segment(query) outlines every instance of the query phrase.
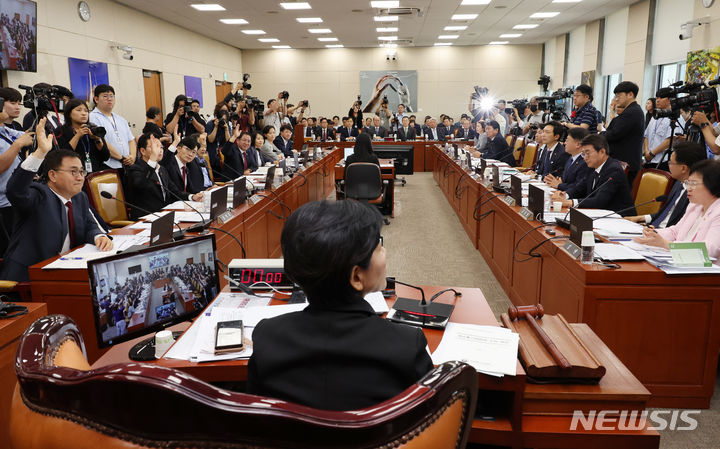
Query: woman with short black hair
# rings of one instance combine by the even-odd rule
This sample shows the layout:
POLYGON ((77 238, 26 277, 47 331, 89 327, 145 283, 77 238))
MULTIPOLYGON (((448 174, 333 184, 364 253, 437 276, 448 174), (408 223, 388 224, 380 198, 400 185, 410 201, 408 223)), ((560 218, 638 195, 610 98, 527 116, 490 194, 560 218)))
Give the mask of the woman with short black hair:
POLYGON ((363 162, 366 163, 373 163, 379 166, 379 160, 372 148, 372 140, 368 133, 362 133, 357 137, 354 148, 353 154, 347 157, 345 161, 345 175, 347 171, 347 167, 353 163, 363 162))
POLYGON ((89 122, 89 111, 85 102, 78 99, 71 99, 66 105, 64 112, 64 125, 60 128, 57 138, 59 148, 74 151, 83 162, 85 170, 89 172, 94 172, 109 168, 103 163, 110 158, 109 149, 104 137, 106 131, 98 130, 96 126, 89 122))
POLYGON ((281 242, 285 272, 306 294, 309 304, 304 310, 260 321, 253 330, 253 353, 248 364, 248 392, 281 399, 320 409, 345 410, 364 408, 384 401, 403 391, 432 369, 432 362, 426 350, 426 338, 420 329, 390 322, 379 317, 363 298, 368 293, 382 290, 386 284, 386 261, 380 233, 382 218, 374 208, 353 200, 309 202, 290 215, 283 228, 281 242))

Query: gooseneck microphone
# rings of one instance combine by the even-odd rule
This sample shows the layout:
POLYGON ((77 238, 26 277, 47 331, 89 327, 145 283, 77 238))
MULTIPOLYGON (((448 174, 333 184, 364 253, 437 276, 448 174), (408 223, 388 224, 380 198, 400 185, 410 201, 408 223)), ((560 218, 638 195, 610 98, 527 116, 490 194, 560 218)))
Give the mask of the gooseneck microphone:
POLYGON ((595 220, 599 219, 608 218, 616 214, 621 214, 625 212, 629 211, 637 207, 643 206, 654 202, 658 202, 662 203, 668 200, 668 195, 661 195, 649 200, 636 205, 631 206, 609 214, 595 218, 593 219, 595 220))
MULTIPOLYGON (((201 223, 200 224, 199 229, 203 230, 210 225, 211 221, 209 220, 206 221, 205 217, 194 207, 185 199, 178 195, 170 189, 165 190, 199 215, 201 219, 201 223)), ((199 228, 196 224, 185 229, 187 231, 194 231, 199 228)))
POLYGON ((594 190, 586 197, 579 201, 577 205, 570 208, 566 214, 562 219, 556 217, 556 224, 561 227, 565 229, 570 229, 570 223, 567 218, 570 213, 570 210, 579 208, 583 203, 603 188, 614 179, 611 176, 603 183, 594 190))
MULTIPOLYGON (((156 213, 152 212, 148 210, 120 199, 114 196, 110 193, 106 191, 101 191, 100 194, 103 198, 110 199, 114 200, 132 208, 136 209, 148 215, 152 215, 160 219, 162 216, 156 213)), ((173 222, 173 223, 183 235, 186 232, 181 228, 177 222, 173 222)))

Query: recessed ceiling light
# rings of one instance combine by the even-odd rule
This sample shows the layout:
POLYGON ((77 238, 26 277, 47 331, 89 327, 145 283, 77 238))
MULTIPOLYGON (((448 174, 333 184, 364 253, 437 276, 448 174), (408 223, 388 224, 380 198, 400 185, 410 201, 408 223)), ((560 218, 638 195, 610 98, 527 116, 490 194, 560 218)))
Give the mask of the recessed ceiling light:
POLYGON ((371 1, 370 3, 372 8, 395 8, 399 7, 399 1, 389 1, 385 0, 387 1, 371 1))
POLYGON ((226 10, 224 7, 219 4, 191 4, 190 6, 195 9, 201 11, 222 11, 226 10))
POLYGON ((280 42, 279 39, 275 38, 260 38, 258 39, 260 42, 269 43, 275 43, 280 42))
POLYGON ((466 30, 467 28, 467 26, 448 26, 444 27, 445 32, 446 31, 459 31, 466 30))
POLYGON ((323 21, 323 19, 318 17, 314 17, 310 18, 296 18, 296 20, 300 23, 322 23, 323 21))
POLYGON ((538 27, 538 24, 520 24, 514 26, 513 29, 533 29, 538 27))
POLYGON ((438 39, 456 39, 460 36, 458 35, 442 35, 438 36, 438 39))
POLYGON ((560 14, 559 12, 539 12, 531 15, 530 18, 551 18, 556 16, 560 14))
POLYGON ((398 27, 378 27, 380 28, 376 28, 376 32, 396 32, 398 31, 398 27))
POLYGON ((265 31, 261 30, 241 30, 242 33, 250 35, 259 35, 266 34, 265 31))
POLYGON ((398 37, 396 36, 380 36, 379 35, 378 40, 387 41, 394 41, 398 40, 398 37))
POLYGON ((502 34, 498 37, 503 38, 516 38, 522 36, 522 34, 520 33, 510 33, 506 34, 502 34))
POLYGON ((309 3, 305 2, 281 2, 280 5, 283 8, 287 10, 288 10, 312 9, 309 3))
POLYGON ((456 14, 451 17, 451 20, 475 20, 478 16, 478 14, 456 14))
POLYGON ((467 5, 465 6, 476 5, 485 5, 489 4, 491 0, 462 0, 461 5, 467 5))
POLYGON ((318 28, 316 29, 308 29, 308 33, 309 32, 313 34, 330 34, 332 31, 330 29, 324 28, 318 28))
POLYGON ((325 45, 326 48, 341 48, 345 47, 341 44, 332 44, 328 45, 325 45))
POLYGON ((321 38, 316 39, 321 42, 337 42, 338 40, 338 38, 334 37, 325 37, 321 38))
POLYGON ((490 44, 488 45, 503 45, 508 44, 508 41, 492 41, 488 43, 490 44))
POLYGON ((220 19, 220 23, 221 22, 225 24, 238 25, 248 24, 248 21, 244 19, 220 19))
POLYGON ((398 21, 398 16, 374 16, 374 21, 379 22, 389 22, 398 21))
POLYGON ((289 49, 292 48, 288 45, 273 45, 272 48, 277 49, 289 49))
POLYGON ((434 46, 450 46, 453 44, 449 42, 437 42, 439 43, 435 43, 434 46))

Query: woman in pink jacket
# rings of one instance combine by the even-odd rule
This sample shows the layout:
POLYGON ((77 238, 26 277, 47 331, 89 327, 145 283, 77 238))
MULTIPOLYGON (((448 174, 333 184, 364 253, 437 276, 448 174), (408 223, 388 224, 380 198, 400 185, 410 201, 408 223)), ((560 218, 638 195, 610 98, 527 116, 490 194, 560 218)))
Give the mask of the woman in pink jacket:
POLYGON ((685 182, 689 204, 684 215, 676 225, 660 230, 649 228, 644 229, 644 236, 634 240, 640 243, 666 248, 670 242, 705 242, 710 257, 720 258, 720 160, 705 160, 694 164, 691 168, 689 177, 685 182))

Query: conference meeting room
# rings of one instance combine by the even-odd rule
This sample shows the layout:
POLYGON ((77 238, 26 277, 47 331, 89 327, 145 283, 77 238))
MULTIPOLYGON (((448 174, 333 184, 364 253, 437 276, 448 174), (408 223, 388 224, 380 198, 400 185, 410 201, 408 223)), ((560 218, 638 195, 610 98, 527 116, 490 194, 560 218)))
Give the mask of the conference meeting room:
POLYGON ((0 355, 0 446, 13 449, 118 448, 529 448, 699 449, 720 447, 720 71, 720 3, 715 0, 121 0, 0 0, 0 355))

